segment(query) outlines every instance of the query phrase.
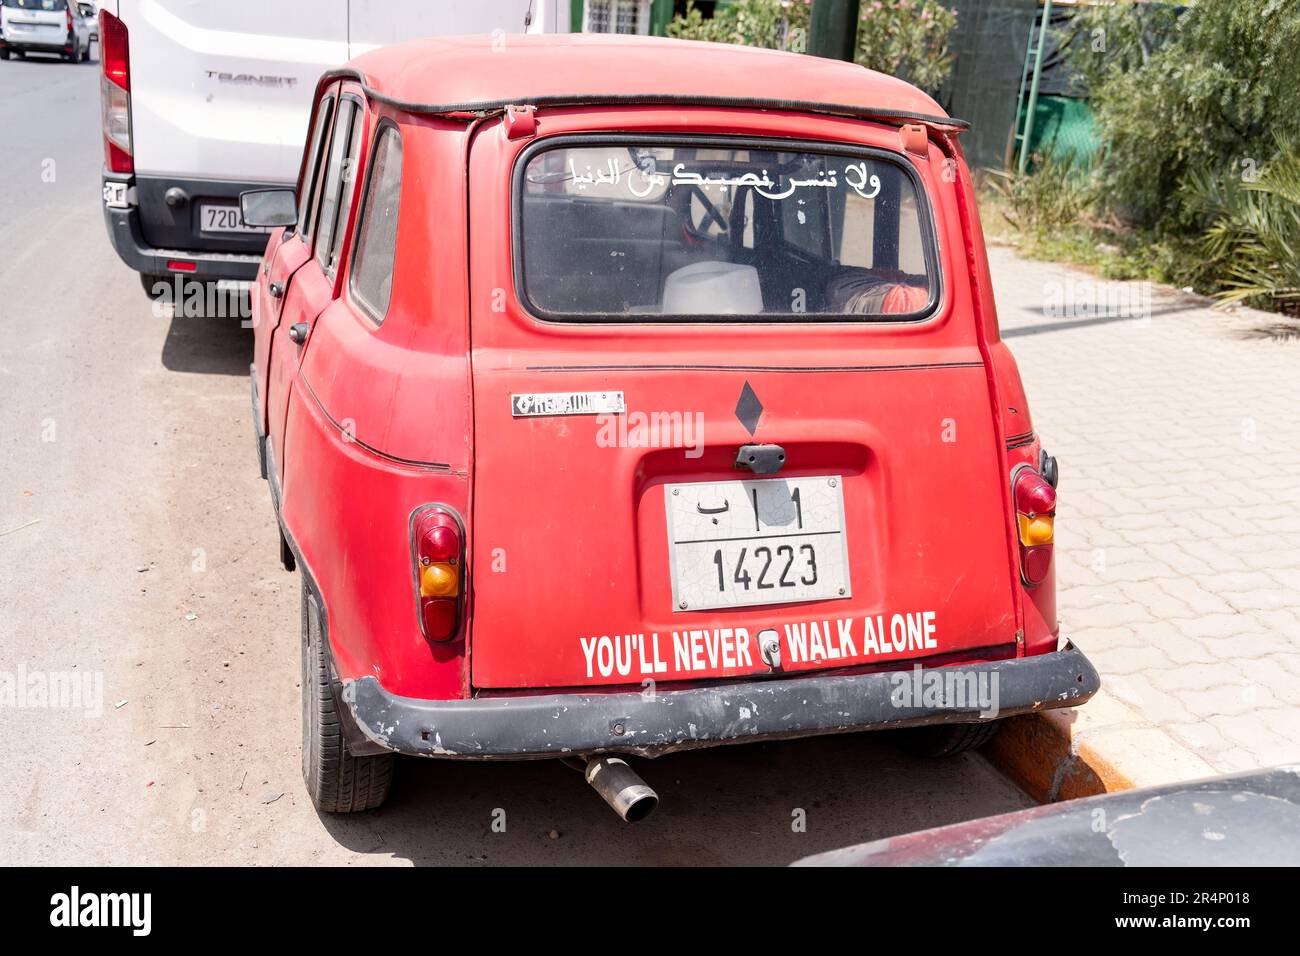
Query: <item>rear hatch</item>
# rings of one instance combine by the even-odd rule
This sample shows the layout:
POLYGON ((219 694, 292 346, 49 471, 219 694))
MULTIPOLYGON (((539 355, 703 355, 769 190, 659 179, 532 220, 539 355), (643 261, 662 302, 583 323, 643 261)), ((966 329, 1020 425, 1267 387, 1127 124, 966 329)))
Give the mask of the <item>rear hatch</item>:
MULTIPOLYGON (((930 207, 931 168, 884 149, 665 135, 550 138, 524 148, 489 129, 476 138, 471 155, 471 323, 475 427, 472 530, 472 681, 479 688, 564 687, 682 681, 853 666, 914 658, 1013 652, 1015 625, 999 462, 986 376, 964 281, 956 282, 930 207), (499 230, 508 215, 515 227, 513 260, 499 230), (775 638, 780 658, 760 647, 775 638)), ((897 143, 893 133, 864 126, 864 138, 897 143)))
POLYGON ((5 38, 8 42, 60 48, 69 42, 68 8, 66 0, 3 0, 3 25, 5 38))

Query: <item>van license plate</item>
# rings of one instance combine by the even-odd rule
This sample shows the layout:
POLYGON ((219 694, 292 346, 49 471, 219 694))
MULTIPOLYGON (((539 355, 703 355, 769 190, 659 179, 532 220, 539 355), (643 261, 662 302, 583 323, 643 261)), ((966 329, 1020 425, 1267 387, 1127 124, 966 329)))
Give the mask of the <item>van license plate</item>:
POLYGON ((674 610, 680 611, 839 599, 851 596, 841 477, 822 476, 673 484, 665 485, 669 554, 674 610))
POLYGON ((248 226, 243 223, 238 206, 202 204, 200 208, 200 229, 204 232, 266 233, 268 229, 248 226))

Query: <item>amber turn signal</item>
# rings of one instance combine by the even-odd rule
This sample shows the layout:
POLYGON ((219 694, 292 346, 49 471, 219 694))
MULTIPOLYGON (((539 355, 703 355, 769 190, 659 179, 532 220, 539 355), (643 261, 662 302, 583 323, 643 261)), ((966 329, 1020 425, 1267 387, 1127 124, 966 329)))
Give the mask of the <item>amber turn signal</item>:
POLYGON ((421 577, 421 597, 452 597, 458 594, 458 575, 454 564, 447 562, 432 562, 422 566, 421 577))
POLYGON ((1028 547, 1052 543, 1054 535, 1054 517, 1050 515, 1040 515, 1032 518, 1025 515, 1018 515, 1019 534, 1021 543, 1028 547))

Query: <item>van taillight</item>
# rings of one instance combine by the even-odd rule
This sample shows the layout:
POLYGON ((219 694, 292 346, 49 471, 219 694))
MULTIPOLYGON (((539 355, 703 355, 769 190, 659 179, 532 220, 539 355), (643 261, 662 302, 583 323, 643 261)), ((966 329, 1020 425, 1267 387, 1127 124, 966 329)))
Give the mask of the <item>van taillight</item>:
POLYGON ((1024 583, 1030 586, 1036 586, 1045 580, 1050 569, 1054 539, 1054 521, 1056 505, 1056 490, 1042 476, 1027 466, 1017 471, 1013 479, 1013 496, 1016 512, 1017 532, 1020 545, 1021 572, 1024 583))
MULTIPOLYGON (((66 8, 66 28, 70 34, 73 34, 74 28, 71 7, 66 8)), ((75 34, 72 38, 73 43, 75 44, 75 34)))
POLYGON ((130 82, 128 33, 125 24, 106 10, 100 10, 100 56, 102 68, 101 89, 102 124, 107 169, 115 173, 134 173, 132 150, 130 112, 130 82))
POLYGON ((462 526, 453 512, 442 505, 428 505, 419 509, 412 515, 411 530, 417 600, 421 631, 428 640, 445 641, 455 636, 460 628, 464 555, 462 526))

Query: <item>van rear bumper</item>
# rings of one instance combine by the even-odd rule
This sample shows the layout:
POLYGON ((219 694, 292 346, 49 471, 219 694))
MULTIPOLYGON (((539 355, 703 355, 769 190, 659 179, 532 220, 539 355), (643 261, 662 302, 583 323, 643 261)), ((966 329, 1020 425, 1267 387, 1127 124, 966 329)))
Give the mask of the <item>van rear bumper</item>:
POLYGON ((351 719, 343 721, 351 735, 360 734, 353 752, 389 751, 422 756, 499 759, 614 752, 653 756, 681 749, 850 731, 891 729, 943 723, 974 723, 1037 711, 1081 705, 1101 687, 1098 673, 1082 652, 1069 643, 1063 650, 1031 657, 927 669, 762 680, 655 693, 559 694, 438 701, 399 697, 386 692, 373 676, 345 682, 341 696, 351 719), (955 680, 933 681, 935 696, 927 689, 921 701, 911 691, 931 686, 929 675, 951 675, 955 680), (996 712, 984 711, 970 696, 993 702, 996 712), (991 695, 967 693, 971 687, 991 688, 991 695))
MULTIPOLYGON (((123 262, 136 271, 144 274, 165 276, 177 272, 188 278, 203 280, 230 280, 255 281, 262 258, 262 253, 153 247, 145 238, 142 224, 140 207, 136 204, 121 209, 104 205, 105 221, 111 243, 123 262), (194 269, 174 270, 167 266, 172 260, 193 264, 194 269)), ((111 182, 122 182, 120 178, 113 177, 111 182)))
POLYGON ((105 207, 105 219, 110 239, 118 255, 127 266, 143 274, 166 276, 178 271, 169 268, 168 263, 174 261, 193 263, 194 268, 179 273, 188 278, 203 280, 231 280, 254 281, 263 256, 250 254, 205 252, 153 248, 146 243, 141 232, 137 208, 120 209, 105 207))

